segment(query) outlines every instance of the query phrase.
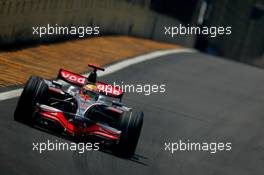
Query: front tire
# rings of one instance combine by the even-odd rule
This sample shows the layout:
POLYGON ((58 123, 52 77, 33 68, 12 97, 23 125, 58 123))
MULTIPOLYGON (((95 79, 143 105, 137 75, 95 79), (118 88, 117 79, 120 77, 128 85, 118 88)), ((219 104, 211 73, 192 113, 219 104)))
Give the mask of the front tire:
POLYGON ((133 113, 125 113, 120 120, 118 128, 122 132, 118 143, 115 147, 114 149, 114 153, 122 157, 128 158, 133 156, 135 152, 139 138, 143 123, 143 119, 144 115, 143 112, 137 112, 133 113))
POLYGON ((14 119, 17 121, 22 122, 27 124, 31 124, 32 122, 32 118, 35 108, 36 103, 39 103, 44 101, 48 91, 48 86, 44 81, 42 78, 35 76, 31 76, 29 80, 27 82, 19 99, 17 105, 14 115, 14 119))

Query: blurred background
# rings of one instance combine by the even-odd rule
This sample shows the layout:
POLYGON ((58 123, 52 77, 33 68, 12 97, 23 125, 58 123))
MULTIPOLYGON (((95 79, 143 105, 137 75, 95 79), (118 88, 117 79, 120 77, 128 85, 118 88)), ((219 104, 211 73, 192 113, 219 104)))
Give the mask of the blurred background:
POLYGON ((49 24, 53 25, 57 24, 63 26, 100 26, 100 36, 109 35, 124 35, 143 38, 195 48, 207 53, 212 54, 255 65, 264 67, 264 0, 170 0, 73 0, 0 0, 0 43, 3 48, 11 48, 18 45, 26 46, 35 43, 48 43, 61 40, 76 39, 68 36, 46 36, 42 38, 32 35, 32 26, 41 26, 49 24), (223 35, 214 38, 206 36, 188 35, 179 35, 173 38, 164 35, 164 26, 177 26, 180 24, 195 26, 232 26, 232 34, 228 36, 223 35))

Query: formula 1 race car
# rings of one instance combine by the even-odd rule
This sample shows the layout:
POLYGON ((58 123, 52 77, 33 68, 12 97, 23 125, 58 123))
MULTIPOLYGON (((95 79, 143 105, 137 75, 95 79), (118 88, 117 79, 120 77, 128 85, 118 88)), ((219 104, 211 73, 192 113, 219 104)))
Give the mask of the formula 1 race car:
POLYGON ((70 72, 66 70, 60 69, 57 78, 57 80, 49 81, 33 75, 27 82, 19 99, 17 105, 14 115, 14 119, 21 122, 34 126, 40 127, 61 133, 63 133, 74 138, 93 138, 98 139, 102 144, 111 145, 112 151, 116 154, 123 157, 133 157, 139 138, 143 122, 143 112, 137 112, 126 106, 121 102, 123 95, 122 90, 115 86, 97 81, 97 70, 105 71, 104 69, 95 65, 88 64, 94 69, 87 77, 70 72))

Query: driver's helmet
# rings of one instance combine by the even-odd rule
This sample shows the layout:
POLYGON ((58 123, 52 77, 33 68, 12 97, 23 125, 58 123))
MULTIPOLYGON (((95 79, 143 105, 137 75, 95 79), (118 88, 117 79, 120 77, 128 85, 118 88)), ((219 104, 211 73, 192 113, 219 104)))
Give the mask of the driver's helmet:
POLYGON ((80 92, 82 96, 83 95, 86 99, 90 99, 97 100, 99 96, 99 92, 96 85, 94 84, 86 84, 88 85, 84 85, 81 90, 80 92))

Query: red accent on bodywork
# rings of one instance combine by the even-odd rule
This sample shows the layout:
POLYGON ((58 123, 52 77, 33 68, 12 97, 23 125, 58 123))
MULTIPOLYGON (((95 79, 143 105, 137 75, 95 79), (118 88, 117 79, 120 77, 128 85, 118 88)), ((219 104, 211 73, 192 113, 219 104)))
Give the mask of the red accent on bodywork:
POLYGON ((109 139, 116 140, 118 140, 120 136, 120 134, 104 128, 97 124, 94 124, 88 127, 83 128, 76 126, 75 126, 73 122, 67 120, 64 116, 62 112, 55 112, 41 111, 43 112, 39 112, 39 113, 42 117, 51 119, 56 121, 60 123, 63 128, 65 128, 66 133, 70 134, 71 135, 81 134, 88 135, 95 135, 105 137, 109 139))
POLYGON ((59 70, 58 78, 63 80, 69 83, 71 83, 78 86, 82 86, 86 84, 87 82, 87 81, 86 77, 83 76, 69 71, 62 69, 59 70))
POLYGON ((99 91, 104 93, 106 95, 115 97, 122 96, 123 94, 122 90, 116 86, 115 86, 101 82, 97 82, 96 84, 98 89, 99 89, 99 91))
POLYGON ((61 94, 65 93, 60 89, 53 87, 49 86, 49 90, 60 94, 61 94))
POLYGON ((109 110, 110 108, 110 110, 115 112, 119 114, 122 114, 124 112, 122 110, 112 107, 108 107, 109 110))
POLYGON ((100 65, 92 64, 88 64, 88 66, 99 70, 104 71, 105 69, 99 66, 100 65))

